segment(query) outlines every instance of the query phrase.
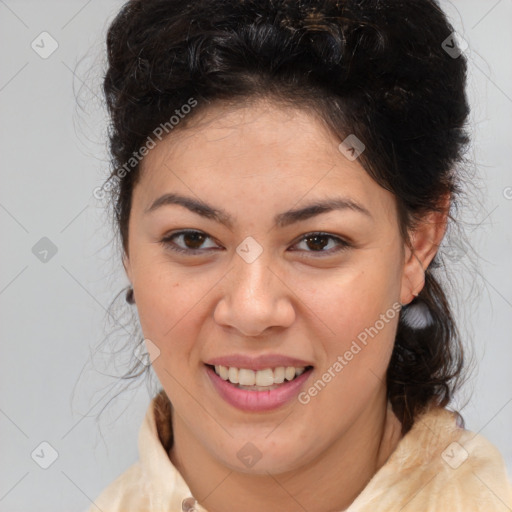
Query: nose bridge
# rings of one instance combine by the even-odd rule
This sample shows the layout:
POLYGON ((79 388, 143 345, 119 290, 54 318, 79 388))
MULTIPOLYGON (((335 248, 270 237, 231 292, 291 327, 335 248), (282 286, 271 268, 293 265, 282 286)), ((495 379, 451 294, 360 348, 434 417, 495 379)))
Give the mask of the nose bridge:
POLYGON ((223 295, 216 308, 215 317, 218 323, 224 325, 230 325, 246 335, 258 335, 270 326, 288 326, 293 320, 293 307, 286 297, 286 287, 274 273, 269 253, 262 251, 256 257, 246 258, 243 253, 234 257, 234 266, 223 289, 223 295))
POLYGON ((235 258, 235 271, 231 283, 231 292, 243 299, 253 302, 262 302, 272 300, 272 294, 275 293, 274 287, 272 282, 275 277, 269 268, 271 263, 268 257, 268 252, 262 251, 259 255, 250 259, 237 255, 235 258))

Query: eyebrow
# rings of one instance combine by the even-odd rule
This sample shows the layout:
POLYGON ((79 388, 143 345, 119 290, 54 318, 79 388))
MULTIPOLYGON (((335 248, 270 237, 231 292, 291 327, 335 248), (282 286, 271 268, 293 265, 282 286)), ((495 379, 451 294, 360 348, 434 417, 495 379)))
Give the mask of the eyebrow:
MULTIPOLYGON (((297 222, 303 221, 323 213, 339 210, 352 210, 363 214, 373 220, 371 213, 365 207, 351 199, 344 197, 336 197, 323 200, 317 200, 301 208, 289 210, 278 214, 274 217, 274 225, 280 227, 284 227, 297 222)), ((213 207, 204 201, 174 193, 167 193, 158 198, 149 206, 144 210, 144 214, 150 213, 166 205, 180 205, 197 214, 203 217, 220 223, 232 230, 234 224, 232 216, 222 209, 213 207)))

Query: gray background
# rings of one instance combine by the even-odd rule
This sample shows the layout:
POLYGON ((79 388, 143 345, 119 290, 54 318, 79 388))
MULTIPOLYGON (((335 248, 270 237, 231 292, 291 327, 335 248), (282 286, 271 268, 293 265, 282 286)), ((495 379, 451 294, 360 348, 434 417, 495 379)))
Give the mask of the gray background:
MULTIPOLYGON (((0 222, 2 237, 0 268, 1 354, 0 359, 0 428, 1 434, 0 511, 82 511, 117 476, 137 459, 137 435, 155 383, 146 388, 144 381, 115 399, 97 424, 94 417, 121 386, 113 376, 122 374, 127 357, 96 348, 115 327, 120 348, 130 335, 113 320, 109 322, 105 309, 126 282, 101 205, 91 195, 108 171, 104 114, 100 91, 103 62, 103 40, 107 25, 122 3, 118 1, 30 1, 0 0, 0 129, 1 157, 0 222), (52 41, 41 32, 47 31, 59 46, 47 59, 39 55, 50 50, 52 41), (46 470, 39 466, 50 463, 55 452, 58 457, 46 470)), ((472 399, 462 410, 468 429, 481 433, 499 448, 512 475, 512 389, 510 320, 512 311, 512 275, 510 271, 512 203, 512 175, 510 165, 510 134, 512 130, 512 66, 510 62, 512 1, 466 0, 458 3, 442 2, 455 27, 469 44, 466 53, 470 60, 469 93, 473 109, 471 123, 475 139, 469 159, 474 175, 468 208, 463 212, 470 245, 451 234, 448 260, 461 282, 458 316, 465 337, 474 337, 474 353, 477 369, 453 407, 472 399)))

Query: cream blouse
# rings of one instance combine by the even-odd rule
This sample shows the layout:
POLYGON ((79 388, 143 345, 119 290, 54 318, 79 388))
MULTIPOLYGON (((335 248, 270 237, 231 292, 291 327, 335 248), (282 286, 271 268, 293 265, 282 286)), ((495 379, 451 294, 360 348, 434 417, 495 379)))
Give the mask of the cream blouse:
MULTIPOLYGON (((434 407, 417 418, 410 431, 401 439, 388 459, 345 512, 512 512, 512 486, 502 457, 494 445, 480 435, 458 427, 455 414, 443 408, 434 407)), ((169 459, 168 452, 172 444, 171 411, 169 402, 163 389, 150 403, 138 437, 139 459, 107 487, 86 512, 208 512, 197 503, 181 475, 169 459)))

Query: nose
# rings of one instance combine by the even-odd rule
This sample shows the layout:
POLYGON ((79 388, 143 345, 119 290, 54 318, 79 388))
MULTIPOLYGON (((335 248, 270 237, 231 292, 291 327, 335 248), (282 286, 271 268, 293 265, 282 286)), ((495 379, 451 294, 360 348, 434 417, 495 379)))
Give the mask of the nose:
POLYGON ((288 327, 294 322, 295 315, 290 284, 285 282, 278 272, 272 268, 272 263, 263 254, 250 264, 235 254, 234 268, 227 276, 222 287, 222 297, 217 304, 214 313, 214 319, 219 325, 232 327, 245 336, 258 336, 271 327, 288 327))

